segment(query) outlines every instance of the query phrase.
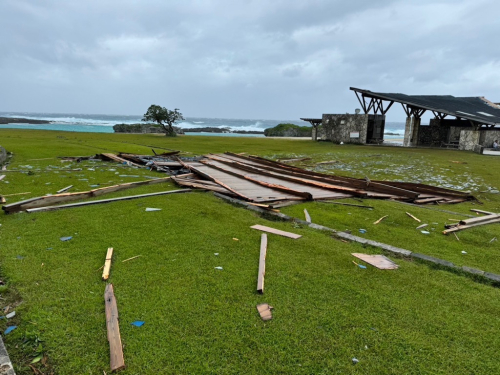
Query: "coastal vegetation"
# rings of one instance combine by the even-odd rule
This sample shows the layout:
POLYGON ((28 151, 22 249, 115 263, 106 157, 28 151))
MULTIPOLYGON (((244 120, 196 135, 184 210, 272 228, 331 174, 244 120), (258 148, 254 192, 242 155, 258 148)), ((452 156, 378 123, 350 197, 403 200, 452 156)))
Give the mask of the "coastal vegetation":
POLYGON ((274 127, 270 128, 264 130, 264 135, 268 137, 312 137, 312 127, 308 126, 301 126, 289 123, 281 123, 274 127))
POLYGON ((185 120, 181 112, 180 114, 178 107, 172 110, 156 105, 151 105, 146 112, 143 117, 142 121, 149 122, 155 122, 164 129, 166 136, 172 137, 177 135, 177 134, 173 126, 177 121, 185 120))
POLYGON ((165 131, 163 127, 157 124, 150 124, 152 123, 145 124, 138 123, 134 124, 117 124, 113 126, 114 133, 164 133, 165 131))
MULTIPOLYGON (((115 287, 126 366, 122 374, 264 374, 325 374, 336 373, 399 374, 403 373, 494 374, 500 371, 497 355, 500 301, 500 289, 477 278, 401 258, 390 258, 399 265, 399 270, 362 269, 353 264, 351 253, 379 254, 379 250, 362 244, 344 242, 296 222, 276 221, 230 204, 205 191, 155 197, 49 212, 0 215, 0 294, 0 306, 17 311, 14 319, 0 319, 0 332, 15 324, 18 328, 3 337, 18 375, 38 373, 28 366, 35 358, 43 358, 31 365, 43 373, 68 374, 109 373, 109 347, 106 335, 102 273, 107 247, 115 248, 109 281, 115 287), (249 227, 256 223, 303 235, 297 240, 269 235, 265 295, 255 293, 261 235, 249 227), (261 322, 255 305, 265 302, 273 306, 273 321, 261 322), (138 319, 146 323, 140 328, 130 324, 138 319), (162 208, 155 212, 146 212, 147 207, 162 208)), ((471 208, 500 213, 500 178, 497 158, 453 150, 344 145, 304 140, 189 136, 169 138, 148 134, 108 134, 0 129, 1 145, 13 154, 0 187, 8 203, 53 193, 66 186, 74 185, 73 191, 89 190, 91 185, 105 186, 165 176, 146 169, 99 161, 84 160, 79 163, 63 161, 57 157, 125 152, 151 155, 152 150, 182 150, 181 157, 228 151, 249 153, 272 159, 297 159, 294 165, 321 172, 374 180, 404 180, 471 190, 478 200, 457 205, 412 207, 394 201, 348 199, 340 202, 373 206, 372 210, 320 202, 307 202, 281 209, 283 213, 303 219, 305 207, 315 223, 456 263, 500 274, 500 249, 497 223, 458 232, 459 239, 439 233, 445 224, 471 213, 471 208), (429 225, 427 235, 416 229, 419 224, 405 214, 406 210, 429 225), (390 215, 377 225, 372 224, 384 215, 390 215)), ((109 194, 109 198, 180 188, 169 182, 109 194)))

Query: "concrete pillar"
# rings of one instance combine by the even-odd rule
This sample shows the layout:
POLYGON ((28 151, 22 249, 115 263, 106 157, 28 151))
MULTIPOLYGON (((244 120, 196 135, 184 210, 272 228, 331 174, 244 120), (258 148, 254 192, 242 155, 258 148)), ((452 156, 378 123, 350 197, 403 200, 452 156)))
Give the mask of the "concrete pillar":
POLYGON ((405 125, 405 130, 403 146, 405 147, 409 147, 411 145, 412 127, 412 117, 407 117, 405 125))
POLYGON ((414 147, 418 146, 418 142, 419 132, 421 122, 421 118, 417 118, 413 117, 413 121, 411 142, 411 146, 415 146, 414 147))

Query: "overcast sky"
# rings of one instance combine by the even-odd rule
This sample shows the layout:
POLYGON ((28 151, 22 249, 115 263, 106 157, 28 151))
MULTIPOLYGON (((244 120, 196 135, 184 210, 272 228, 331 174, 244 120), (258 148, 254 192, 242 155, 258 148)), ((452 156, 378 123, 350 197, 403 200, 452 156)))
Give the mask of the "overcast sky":
MULTIPOLYGON (((500 2, 491 0, 409 1, 265 0, 168 0, 0 0, 1 27, 0 32, 0 111, 12 111, 142 115, 150 104, 180 109, 185 116, 260 119, 296 119, 300 117, 321 117, 321 113, 346 113, 360 107, 350 86, 381 92, 400 92, 408 94, 448 94, 458 96, 484 96, 493 101, 500 101, 500 2)), ((404 112, 396 105, 389 111, 387 121, 404 120, 404 112)))

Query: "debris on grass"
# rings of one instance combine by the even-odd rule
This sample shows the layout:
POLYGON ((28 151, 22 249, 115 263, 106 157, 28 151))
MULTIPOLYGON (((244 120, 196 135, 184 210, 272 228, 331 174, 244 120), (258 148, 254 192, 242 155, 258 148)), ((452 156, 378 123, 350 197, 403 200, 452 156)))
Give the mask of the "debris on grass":
POLYGON ((137 327, 140 327, 144 325, 145 323, 145 321, 140 321, 138 320, 131 323, 131 325, 133 325, 137 327))
POLYGON ((110 366, 112 371, 116 371, 125 368, 124 358, 119 326, 117 304, 112 284, 107 284, 105 290, 104 296, 105 302, 105 309, 107 332, 107 336, 110 348, 110 366))
POLYGON ((7 335, 8 334, 17 328, 17 326, 9 326, 9 328, 8 326, 4 332, 4 335, 7 335))
POLYGON ((358 253, 352 253, 353 256, 364 261, 365 262, 379 269, 389 269, 387 270, 397 269, 399 266, 395 263, 383 255, 373 255, 358 253))
POLYGON ((311 223, 311 218, 307 210, 308 209, 304 209, 305 221, 309 223, 311 223))
POLYGON ((142 256, 143 255, 139 255, 123 260, 122 263, 125 262, 135 259, 142 256))
POLYGON ((14 311, 10 313, 5 316, 7 319, 11 319, 11 318, 15 317, 16 313, 15 311, 14 311))
POLYGON ((159 211, 163 209, 159 208, 150 208, 148 207, 144 210, 147 212, 159 211))
POLYGON ((430 232, 425 230, 422 230, 421 233, 426 235, 430 234, 430 232))
POLYGON ((73 238, 72 236, 69 236, 65 237, 61 237, 60 240, 64 242, 67 241, 71 240, 73 238))
POLYGON ((379 224, 380 222, 389 216, 390 215, 386 215, 382 217, 378 219, 378 220, 373 223, 375 225, 379 224))
POLYGON ((107 280, 109 277, 112 259, 113 252, 113 248, 111 247, 107 249, 107 253, 106 255, 104 267, 102 277, 103 280, 107 280))
POLYGON ((267 251, 267 236, 264 232, 263 234, 261 234, 260 254, 259 261, 258 275, 257 286, 257 292, 261 294, 265 293, 264 292, 264 280, 266 264, 265 263, 267 251))
POLYGON ((219 266, 215 267, 214 268, 218 270, 223 270, 223 267, 219 266))
POLYGON ((358 362, 359 364, 359 360, 356 358, 352 358, 352 362, 355 366, 358 362))
POLYGON ((406 212, 407 215, 418 222, 421 222, 421 220, 417 218, 413 215, 408 212, 406 212))
POLYGON ((273 307, 266 303, 261 304, 257 305, 257 309, 259 313, 261 318, 263 321, 267 321, 272 319, 272 314, 271 309, 272 311, 273 307))
POLYGON ((56 193, 59 194, 67 191, 73 187, 73 185, 69 185, 69 186, 63 188, 57 191, 56 193))
POLYGON ((497 238, 495 237, 493 238, 488 242, 491 243, 495 241, 497 241, 497 238))
POLYGON ((421 229, 428 226, 428 224, 423 224, 421 225, 416 228, 417 230, 420 229, 421 229))
POLYGON ((289 232, 283 231, 269 227, 261 225, 254 225, 250 228, 254 229, 274 234, 294 239, 298 239, 299 238, 303 236, 299 235, 289 232))
POLYGON ((231 238, 235 241, 239 241, 239 239, 237 238, 231 238))
POLYGON ((467 252, 465 251, 461 251, 462 254, 467 254, 467 252))
POLYGON ((359 264, 354 261, 352 261, 354 264, 360 268, 364 269, 368 268, 366 266, 359 264))
POLYGON ((359 229, 359 232, 363 234, 364 234, 368 231, 365 229, 359 229))

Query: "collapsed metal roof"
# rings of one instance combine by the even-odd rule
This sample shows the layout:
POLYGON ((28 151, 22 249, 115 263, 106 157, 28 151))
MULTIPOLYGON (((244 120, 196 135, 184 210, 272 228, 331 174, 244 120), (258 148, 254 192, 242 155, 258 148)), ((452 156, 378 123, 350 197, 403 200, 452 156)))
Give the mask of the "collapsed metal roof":
POLYGON ((449 95, 408 95, 400 93, 380 93, 352 87, 350 89, 355 92, 365 113, 368 114, 372 109, 375 114, 380 113, 385 115, 394 102, 402 104, 403 107, 408 116, 412 116, 420 117, 427 110, 432 111, 437 118, 443 119, 447 116, 451 116, 462 119, 466 119, 478 125, 489 125, 491 126, 500 125, 500 107, 484 98, 485 97, 456 97, 449 95))

